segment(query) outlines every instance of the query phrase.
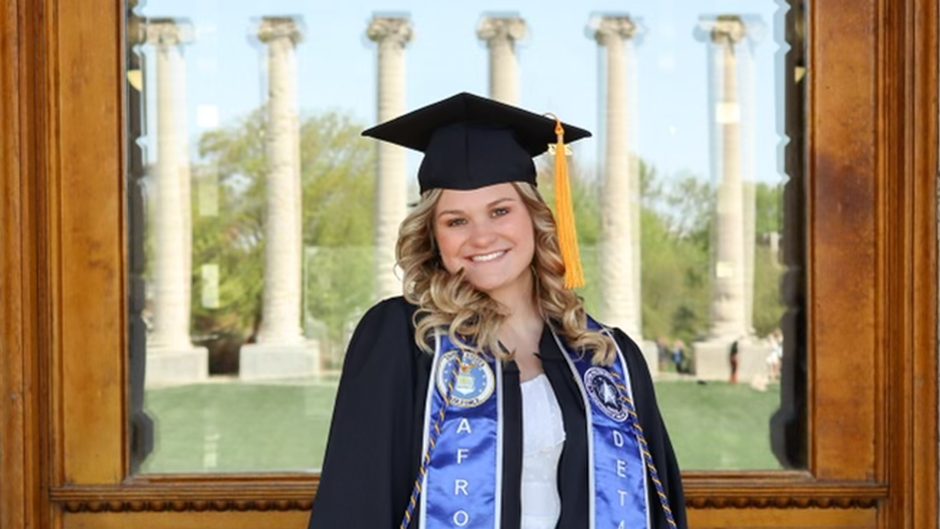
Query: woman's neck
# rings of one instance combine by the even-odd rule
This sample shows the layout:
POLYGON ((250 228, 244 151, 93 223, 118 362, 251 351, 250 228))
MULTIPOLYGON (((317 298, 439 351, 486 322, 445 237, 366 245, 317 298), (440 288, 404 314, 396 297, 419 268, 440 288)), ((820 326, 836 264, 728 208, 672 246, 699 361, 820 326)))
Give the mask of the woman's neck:
POLYGON ((531 353, 536 351, 544 323, 533 291, 531 278, 528 282, 518 285, 519 288, 489 294, 506 309, 507 316, 500 325, 499 334, 500 341, 511 351, 531 353))

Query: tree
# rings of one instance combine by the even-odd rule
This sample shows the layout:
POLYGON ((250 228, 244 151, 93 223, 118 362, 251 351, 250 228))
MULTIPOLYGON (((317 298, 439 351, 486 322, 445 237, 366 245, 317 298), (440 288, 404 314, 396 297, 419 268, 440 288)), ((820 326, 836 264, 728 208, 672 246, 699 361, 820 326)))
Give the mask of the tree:
POLYGON ((673 180, 660 180, 654 167, 641 163, 641 264, 643 333, 645 338, 670 337, 690 342, 702 336, 709 326, 710 267, 710 232, 714 214, 713 187, 691 174, 681 174, 673 180))
MULTIPOLYGON (((302 230, 304 246, 318 249, 309 253, 305 269, 314 271, 315 281, 305 281, 311 288, 304 293, 305 313, 321 322, 326 332, 320 339, 343 341, 349 325, 371 300, 372 286, 371 273, 373 218, 374 148, 358 135, 362 126, 343 113, 327 112, 322 114, 304 116, 301 125, 301 179, 303 207, 302 230)), ((193 204, 193 261, 194 293, 198 293, 202 266, 210 263, 219 267, 219 306, 212 308, 204 307, 198 295, 193 295, 194 334, 213 332, 224 329, 249 336, 255 334, 262 315, 265 208, 265 111, 262 107, 227 127, 202 134, 198 142, 200 161, 194 169, 196 183, 193 204), (210 194, 217 196, 218 206, 216 214, 200 214, 200 206, 210 194)))
POLYGON ((758 237, 764 236, 771 233, 780 233, 782 229, 782 194, 783 190, 782 185, 778 184, 774 185, 763 182, 758 182, 755 187, 756 210, 755 231, 758 237))

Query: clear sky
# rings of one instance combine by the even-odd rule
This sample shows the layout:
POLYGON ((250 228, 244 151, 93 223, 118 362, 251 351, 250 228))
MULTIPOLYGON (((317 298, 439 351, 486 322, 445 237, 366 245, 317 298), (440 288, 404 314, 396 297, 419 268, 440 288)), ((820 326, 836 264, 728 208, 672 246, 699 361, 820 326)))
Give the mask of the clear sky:
MULTIPOLYGON (((263 103, 266 92, 260 51, 251 36, 260 16, 299 15, 307 26, 305 40, 297 48, 300 105, 304 112, 332 109, 347 111, 367 126, 376 120, 376 51, 364 34, 373 13, 401 13, 410 16, 416 36, 406 49, 406 108, 412 109, 462 91, 487 94, 487 50, 474 34, 481 15, 488 12, 513 12, 526 19, 529 35, 518 47, 520 70, 520 106, 538 112, 553 112, 564 120, 595 131, 599 128, 599 47, 585 29, 592 13, 628 13, 645 28, 636 48, 636 125, 639 154, 666 176, 690 172, 702 178, 709 178, 707 47, 693 36, 700 16, 719 14, 751 15, 762 21, 764 28, 754 45, 755 165, 757 179, 769 182, 782 181, 782 89, 780 67, 785 49, 782 26, 786 9, 785 0, 515 0, 511 1, 399 0, 145 0, 139 11, 144 16, 186 17, 196 26, 196 40, 185 47, 189 133, 193 137, 214 126, 225 125, 263 103)), ((592 140, 577 152, 590 162, 596 155, 599 143, 592 140)), ((409 162, 414 170, 418 159, 414 155, 409 162)), ((152 116, 156 101, 147 102, 152 116)))

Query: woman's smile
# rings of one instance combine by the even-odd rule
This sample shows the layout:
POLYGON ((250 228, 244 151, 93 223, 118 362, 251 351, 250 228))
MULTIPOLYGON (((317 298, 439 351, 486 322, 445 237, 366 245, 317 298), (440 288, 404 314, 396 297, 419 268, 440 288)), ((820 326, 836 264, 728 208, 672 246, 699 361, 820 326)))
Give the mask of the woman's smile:
POLYGON ((475 263, 486 263, 494 261, 499 259, 505 255, 509 250, 498 250, 490 253, 474 255, 468 258, 469 260, 475 263))

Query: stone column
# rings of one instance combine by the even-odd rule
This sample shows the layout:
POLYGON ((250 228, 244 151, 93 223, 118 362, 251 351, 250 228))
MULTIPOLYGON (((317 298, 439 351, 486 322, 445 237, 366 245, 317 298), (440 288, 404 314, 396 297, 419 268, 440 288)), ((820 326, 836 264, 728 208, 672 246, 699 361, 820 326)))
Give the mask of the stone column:
POLYGON ((638 204, 632 181, 638 176, 632 173, 629 139, 629 119, 627 106, 626 43, 633 35, 636 28, 628 16, 606 16, 599 19, 593 35, 603 50, 600 67, 606 72, 605 100, 601 102, 605 123, 601 201, 602 219, 600 248, 601 312, 603 321, 619 327, 632 337, 639 338, 640 329, 639 300, 634 283, 634 270, 637 264, 634 257, 634 219, 633 210, 638 204))
POLYGON ((295 47, 303 38, 302 23, 293 17, 263 17, 257 31, 258 39, 267 49, 268 90, 265 144, 267 159, 266 184, 265 259, 262 320, 257 343, 242 348, 240 358, 240 377, 244 379, 279 378, 314 375, 319 369, 315 344, 306 342, 301 331, 302 263, 303 254, 300 159, 300 123, 297 94, 297 75, 295 47))
POLYGON ((718 18, 710 36, 719 55, 721 86, 720 98, 715 109, 714 117, 722 132, 721 151, 712 155, 721 156, 722 170, 718 184, 716 221, 717 235, 713 272, 714 286, 711 308, 711 336, 730 338, 738 337, 748 332, 746 316, 744 234, 743 228, 744 212, 743 189, 741 175, 741 137, 736 44, 743 39, 745 32, 743 22, 737 17, 718 18))
POLYGON ((484 15, 477 29, 477 36, 486 43, 489 53, 489 98, 512 105, 518 105, 519 99, 519 85, 518 62, 515 50, 515 43, 525 37, 527 30, 525 22, 522 18, 515 16, 484 15))
POLYGON ((208 351, 204 348, 194 347, 190 340, 191 288, 191 230, 190 175, 185 94, 185 65, 181 50, 182 45, 192 41, 194 28, 186 21, 169 18, 156 18, 148 21, 141 27, 145 41, 156 48, 157 158, 154 167, 153 227, 155 236, 153 306, 154 322, 152 331, 148 339, 146 384, 151 385, 199 381, 208 377, 208 351))
POLYGON ((729 351, 732 343, 739 339, 739 379, 743 380, 741 366, 748 356, 742 351, 749 343, 748 337, 747 296, 745 289, 747 261, 745 257, 745 210, 742 180, 741 121, 740 97, 738 85, 737 46, 746 35, 746 27, 740 16, 724 15, 711 19, 703 19, 700 24, 700 37, 710 45, 712 89, 711 115, 714 120, 713 134, 717 135, 717 141, 712 141, 713 168, 719 173, 712 177, 717 181, 716 222, 713 244, 711 322, 708 341, 695 343, 697 375, 701 378, 725 379, 730 375, 729 351))
MULTIPOLYGON (((380 299, 403 294, 402 282, 396 271, 395 247, 397 242, 399 228, 407 213, 407 179, 406 153, 404 148, 385 142, 377 142, 377 154, 375 208, 375 251, 376 273, 376 298, 380 299)), ((374 16, 367 29, 367 35, 370 40, 377 43, 378 64, 377 121, 381 123, 402 115, 405 110, 405 48, 413 35, 411 23, 407 18, 374 16)))
POLYGON ((636 150, 633 122, 636 116, 634 84, 629 75, 636 73, 633 41, 638 31, 637 24, 627 15, 603 15, 591 20, 588 27, 589 33, 602 49, 599 66, 604 73, 605 86, 601 87, 604 136, 600 143, 603 147, 601 210, 602 219, 599 255, 601 290, 601 319, 607 323, 619 327, 640 344, 651 372, 655 376, 658 372, 658 356, 655 344, 642 339, 640 268, 640 229, 639 165, 636 150))

